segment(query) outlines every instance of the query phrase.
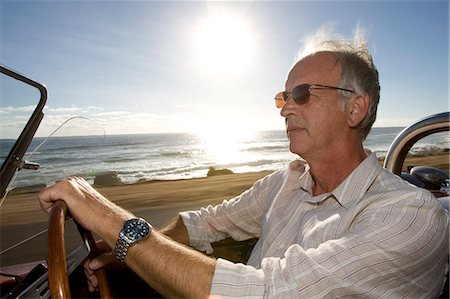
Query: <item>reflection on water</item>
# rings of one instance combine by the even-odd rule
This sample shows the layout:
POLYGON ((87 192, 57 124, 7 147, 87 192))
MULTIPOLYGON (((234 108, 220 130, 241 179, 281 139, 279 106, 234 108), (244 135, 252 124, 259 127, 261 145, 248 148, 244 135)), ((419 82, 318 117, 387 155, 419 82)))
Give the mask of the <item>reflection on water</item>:
MULTIPOLYGON (((285 131, 267 131, 250 134, 241 134, 232 132, 228 134, 200 135, 185 133, 130 135, 66 137, 52 137, 29 159, 42 165, 38 171, 21 171, 16 181, 15 186, 46 184, 71 175, 77 175, 82 176, 92 183, 96 175, 108 172, 116 172, 119 178, 126 183, 134 183, 140 180, 166 180, 205 177, 209 167, 222 168, 227 168, 235 172, 252 172, 281 169, 296 156, 289 152, 287 139, 285 131)), ((363 145, 376 152, 379 157, 384 156, 390 144, 402 128, 375 128, 363 145)), ((411 151, 416 154, 427 155, 439 152, 449 148, 449 135, 445 132, 430 136, 420 141, 411 151)), ((35 137, 30 147, 31 151, 44 139, 35 137)))

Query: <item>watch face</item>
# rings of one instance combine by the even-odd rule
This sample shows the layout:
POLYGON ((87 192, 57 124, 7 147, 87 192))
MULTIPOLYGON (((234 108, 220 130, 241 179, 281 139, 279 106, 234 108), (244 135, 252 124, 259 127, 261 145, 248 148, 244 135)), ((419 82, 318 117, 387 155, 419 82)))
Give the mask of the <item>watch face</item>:
POLYGON ((143 239, 147 237, 150 231, 150 225, 144 220, 140 218, 136 218, 126 221, 125 223, 123 231, 126 237, 133 241, 138 241, 143 239))

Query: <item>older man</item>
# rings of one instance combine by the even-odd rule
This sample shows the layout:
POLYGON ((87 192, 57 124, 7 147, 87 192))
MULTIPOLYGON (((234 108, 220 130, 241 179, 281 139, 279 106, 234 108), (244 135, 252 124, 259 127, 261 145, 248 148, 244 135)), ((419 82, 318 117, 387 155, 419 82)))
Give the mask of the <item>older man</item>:
MULTIPOLYGON (((448 217, 440 205, 429 192, 409 185, 400 178, 381 168, 375 155, 364 151, 362 144, 375 119, 379 95, 378 74, 366 47, 353 47, 344 42, 333 41, 320 44, 321 48, 302 58, 290 71, 283 91, 276 95, 276 103, 285 119, 291 150, 302 158, 293 162, 284 170, 275 172, 259 181, 250 189, 239 196, 214 207, 182 213, 175 222, 160 232, 155 230, 145 221, 114 205, 79 178, 71 178, 42 191, 40 197, 42 208, 48 212, 55 200, 64 199, 74 217, 81 225, 101 236, 117 257, 161 293, 167 296, 201 298, 213 295, 228 297, 287 297, 291 298, 386 297, 432 297, 438 295, 442 288, 448 255, 448 217), (208 253, 212 251, 211 243, 229 236, 241 240, 259 238, 246 266, 221 259, 214 259, 180 244, 190 245, 208 253)), ((91 287, 96 287, 97 281, 92 271, 107 263, 103 256, 89 263, 91 287)))

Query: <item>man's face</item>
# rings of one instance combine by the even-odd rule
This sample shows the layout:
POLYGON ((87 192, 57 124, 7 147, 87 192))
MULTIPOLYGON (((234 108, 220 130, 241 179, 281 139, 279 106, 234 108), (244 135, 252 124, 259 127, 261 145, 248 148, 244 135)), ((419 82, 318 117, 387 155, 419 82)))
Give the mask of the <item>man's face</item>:
MULTIPOLYGON (((333 148, 342 144, 342 134, 345 134, 346 122, 345 114, 342 110, 340 104, 338 91, 333 89, 312 89, 309 99, 305 104, 297 104, 290 96, 280 113, 286 120, 286 127, 288 136, 290 143, 290 150, 306 159, 323 155, 332 154, 333 148)), ((322 52, 305 58, 296 64, 289 73, 285 86, 285 91, 290 92, 297 86, 301 84, 318 84, 338 87, 341 69, 339 64, 331 53, 322 52)))

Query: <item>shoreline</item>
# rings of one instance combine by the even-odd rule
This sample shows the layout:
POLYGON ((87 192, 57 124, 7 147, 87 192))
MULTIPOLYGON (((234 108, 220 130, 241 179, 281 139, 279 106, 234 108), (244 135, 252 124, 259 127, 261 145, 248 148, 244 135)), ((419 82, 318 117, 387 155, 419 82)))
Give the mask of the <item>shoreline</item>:
MULTIPOLYGON (((201 206, 211 203, 217 203, 235 196, 250 188, 256 181, 273 172, 274 171, 260 171, 262 172, 221 174, 199 178, 168 180, 153 180, 126 184, 103 186, 93 186, 103 195, 120 206, 133 212, 144 209, 154 209, 166 206, 171 207, 179 207, 181 212, 184 207, 197 203, 201 206)), ((0 222, 1 226, 19 225, 47 221, 47 215, 41 211, 37 198, 39 192, 43 186, 37 186, 19 190, 12 190, 0 210, 0 222)), ((404 172, 408 166, 425 165, 440 168, 448 173, 450 156, 446 153, 429 156, 411 156, 406 158, 403 168, 404 172)), ((383 163, 381 158, 379 163, 383 163)))
MULTIPOLYGON (((273 172, 271 170, 251 173, 240 173, 226 174, 208 177, 187 179, 169 180, 158 180, 111 186, 101 186, 95 187, 101 194, 116 204, 124 208, 133 212, 145 209, 158 209, 162 207, 180 207, 181 212, 184 206, 189 206, 195 203, 200 205, 221 202, 225 199, 231 198, 241 193, 249 188, 258 180, 273 172)), ((0 211, 0 223, 2 227, 20 225, 38 222, 47 222, 47 216, 41 209, 37 198, 40 188, 34 190, 24 191, 13 191, 8 195, 4 204, 0 211)))

